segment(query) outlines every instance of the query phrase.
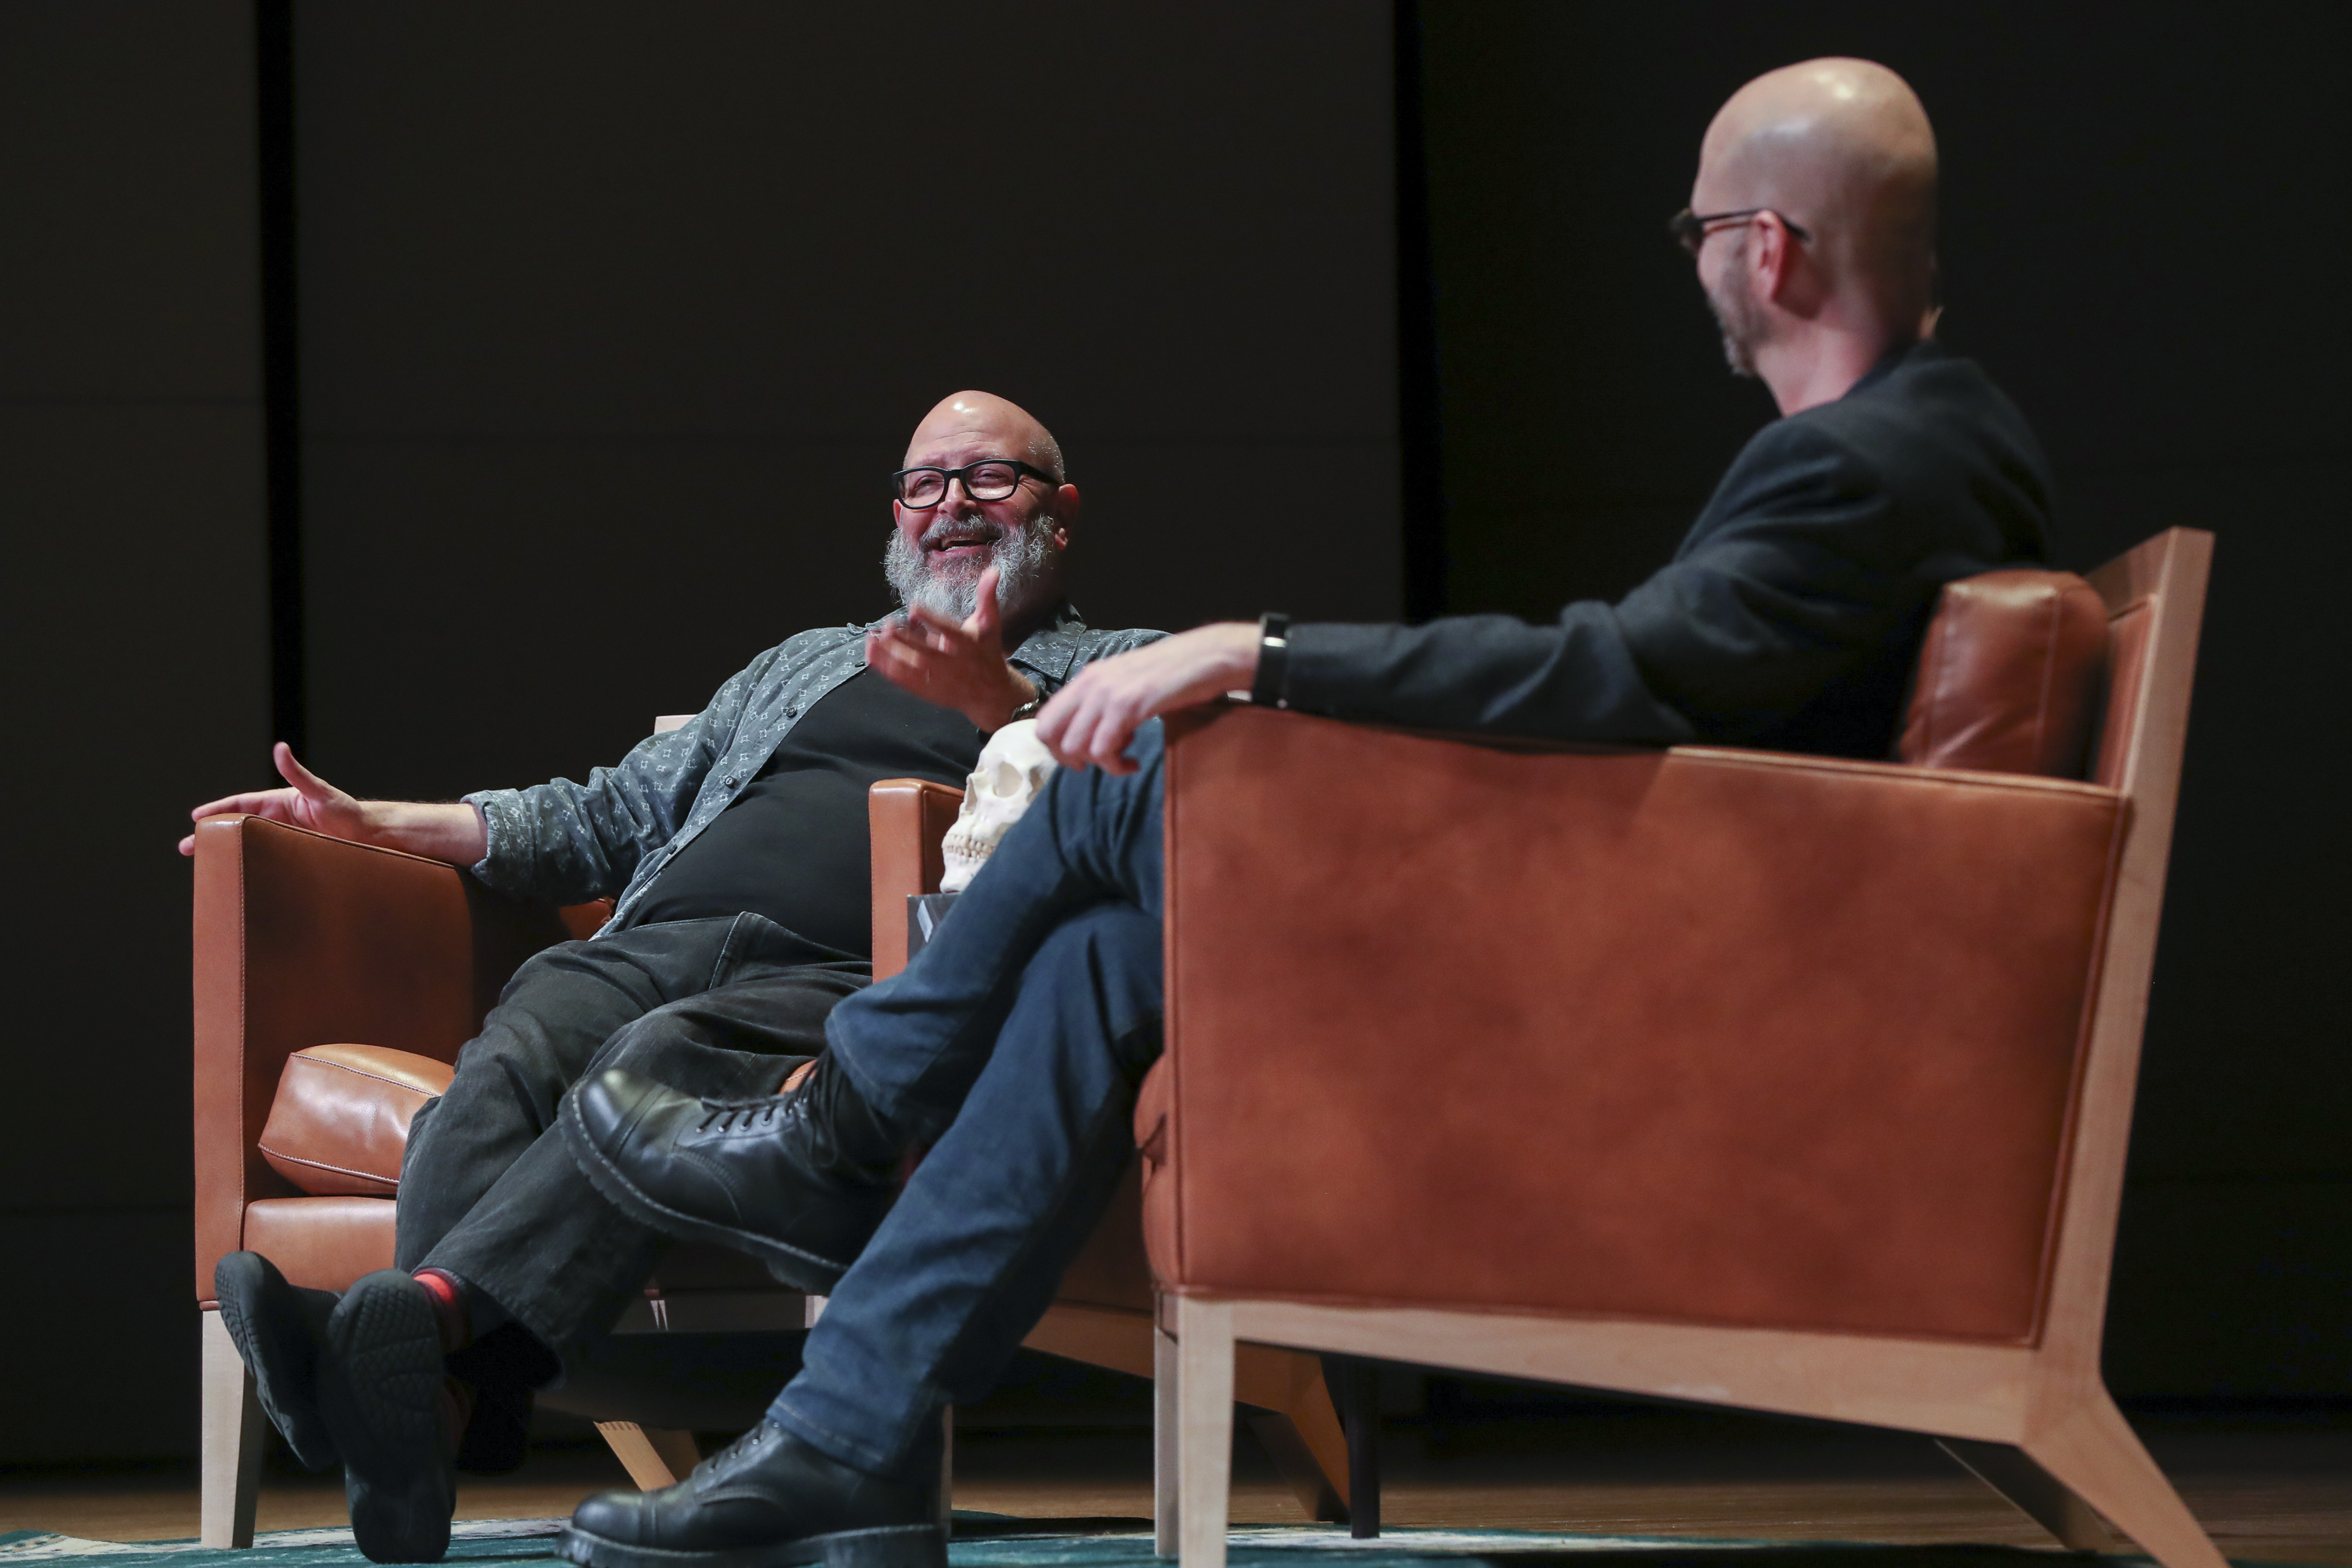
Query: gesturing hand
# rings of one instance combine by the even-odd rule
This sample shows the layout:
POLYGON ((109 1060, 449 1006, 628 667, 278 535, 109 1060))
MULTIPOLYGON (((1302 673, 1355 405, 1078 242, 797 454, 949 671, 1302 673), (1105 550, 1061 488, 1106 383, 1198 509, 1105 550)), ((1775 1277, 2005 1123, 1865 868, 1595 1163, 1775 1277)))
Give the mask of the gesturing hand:
MULTIPOLYGON (((362 839, 364 827, 363 804, 310 772, 295 757, 289 745, 281 741, 274 746, 272 755, 276 767, 291 787, 232 795, 199 805, 190 814, 194 821, 219 815, 251 815, 291 824, 344 839, 362 839)), ((183 855, 194 855, 194 835, 181 839, 178 848, 183 855)))
POLYGON ((1136 768, 1124 753, 1137 729, 1146 721, 1171 710, 1209 701, 1228 691, 1249 688, 1255 677, 1261 629, 1253 623, 1227 623, 1200 627, 1085 667, 1045 708, 1038 716, 1038 737, 1066 766, 1097 765, 1114 774, 1132 773, 1136 768))
POLYGON ((869 666, 903 689, 931 702, 962 712, 978 729, 990 732, 1003 726, 1013 710, 1035 697, 1035 689, 1006 663, 996 597, 997 570, 992 566, 982 573, 977 585, 977 604, 972 616, 960 624, 919 605, 909 606, 905 616, 866 635, 866 654, 869 666))

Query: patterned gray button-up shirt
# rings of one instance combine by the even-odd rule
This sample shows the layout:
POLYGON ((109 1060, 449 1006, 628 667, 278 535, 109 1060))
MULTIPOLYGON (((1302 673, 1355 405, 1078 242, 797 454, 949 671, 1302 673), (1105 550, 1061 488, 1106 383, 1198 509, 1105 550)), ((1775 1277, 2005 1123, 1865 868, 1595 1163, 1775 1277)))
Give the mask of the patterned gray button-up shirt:
MULTIPOLYGON (((817 701, 864 668, 864 636, 879 622, 804 631, 762 654, 721 686, 705 709, 678 730, 648 737, 614 767, 593 769, 586 785, 561 778, 526 789, 476 792, 464 798, 480 811, 488 833, 488 853, 471 870, 484 883, 505 893, 561 904, 620 894, 607 933, 624 929, 655 877, 756 778, 783 738, 817 701)), ((1009 658, 1043 693, 1056 690, 1084 664, 1156 640, 1165 634, 1146 630, 1091 631, 1066 605, 1049 626, 1028 637, 1009 658)))

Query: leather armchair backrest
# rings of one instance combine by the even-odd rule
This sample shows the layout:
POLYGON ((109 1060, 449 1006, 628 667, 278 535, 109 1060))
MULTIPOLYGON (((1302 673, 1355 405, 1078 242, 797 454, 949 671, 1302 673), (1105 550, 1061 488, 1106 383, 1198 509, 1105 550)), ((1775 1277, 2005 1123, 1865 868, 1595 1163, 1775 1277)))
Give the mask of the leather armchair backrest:
POLYGON ((1926 637, 1897 753, 1900 761, 1916 765, 2082 778, 2099 712, 2108 646, 2108 621, 2104 601, 2086 581, 2070 573, 2011 568, 1947 584, 1926 637))

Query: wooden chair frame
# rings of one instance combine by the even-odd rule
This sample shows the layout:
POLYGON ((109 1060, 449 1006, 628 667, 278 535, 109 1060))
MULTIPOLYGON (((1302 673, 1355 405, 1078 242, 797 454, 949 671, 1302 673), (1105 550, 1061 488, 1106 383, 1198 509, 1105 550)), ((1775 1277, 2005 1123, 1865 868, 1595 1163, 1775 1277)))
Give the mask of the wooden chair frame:
MULTIPOLYGON (((2129 820, 2107 925, 2042 1333, 2033 1345, 1999 1346, 1918 1339, 1445 1310, 1347 1306, 1164 1294, 1159 1316, 1159 1444, 1164 1460, 1157 1545, 1189 1568, 1223 1568, 1226 1549, 1233 1381, 1240 1342, 1305 1347, 1522 1378, 1930 1433, 1969 1468, 2074 1549, 2107 1547, 2102 1514, 2168 1568, 2223 1568, 2224 1561, 2120 1415, 2102 1380, 2099 1352, 2212 536, 2175 528, 2091 574, 2114 628, 2133 630, 2111 674, 2122 721, 2101 739, 2099 776, 2127 798, 2129 820)), ((1181 1020, 1171 1018, 1171 1051, 1181 1049, 1181 1020)))

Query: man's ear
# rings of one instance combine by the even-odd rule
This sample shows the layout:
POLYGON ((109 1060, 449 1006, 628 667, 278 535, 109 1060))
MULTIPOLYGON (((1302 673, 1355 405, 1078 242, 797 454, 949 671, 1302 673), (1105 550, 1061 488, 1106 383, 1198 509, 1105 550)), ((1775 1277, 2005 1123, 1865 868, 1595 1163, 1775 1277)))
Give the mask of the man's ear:
POLYGON ((1066 550, 1069 545, 1071 530, 1078 522, 1082 509, 1082 497, 1075 484, 1064 483, 1055 491, 1053 513, 1056 526, 1054 536, 1057 549, 1066 550))
POLYGON ((1799 318, 1812 319, 1823 309, 1828 283, 1819 266, 1818 258, 1790 233, 1785 219, 1769 210, 1758 216, 1750 258, 1757 297, 1799 318))
POLYGON ((1768 210, 1757 215, 1750 226, 1752 240, 1747 250, 1756 298, 1786 308, 1789 303, 1785 295, 1790 282, 1792 239, 1777 214, 1768 210))

